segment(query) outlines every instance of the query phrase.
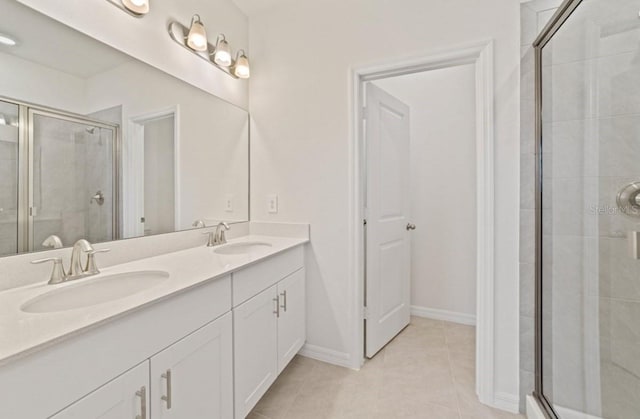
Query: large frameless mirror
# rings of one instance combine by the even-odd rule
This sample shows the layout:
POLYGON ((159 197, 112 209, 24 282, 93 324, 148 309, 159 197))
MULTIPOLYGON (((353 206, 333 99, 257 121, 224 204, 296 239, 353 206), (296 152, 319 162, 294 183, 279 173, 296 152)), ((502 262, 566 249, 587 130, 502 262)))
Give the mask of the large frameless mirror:
POLYGON ((12 0, 0 0, 0 189, 0 256, 72 245, 77 239, 84 238, 94 243, 177 231, 219 223, 248 221, 249 179, 249 120, 247 112, 66 26, 12 0))

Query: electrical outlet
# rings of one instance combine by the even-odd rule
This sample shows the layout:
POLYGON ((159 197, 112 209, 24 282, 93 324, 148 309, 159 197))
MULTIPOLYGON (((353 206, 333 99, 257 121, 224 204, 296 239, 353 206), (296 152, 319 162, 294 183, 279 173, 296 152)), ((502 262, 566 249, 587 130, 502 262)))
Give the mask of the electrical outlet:
POLYGON ((268 213, 272 213, 273 214, 278 213, 278 197, 276 194, 272 194, 267 196, 267 209, 268 213))
POLYGON ((234 196, 231 194, 227 194, 225 197, 225 211, 228 212, 233 212, 233 200, 234 196))

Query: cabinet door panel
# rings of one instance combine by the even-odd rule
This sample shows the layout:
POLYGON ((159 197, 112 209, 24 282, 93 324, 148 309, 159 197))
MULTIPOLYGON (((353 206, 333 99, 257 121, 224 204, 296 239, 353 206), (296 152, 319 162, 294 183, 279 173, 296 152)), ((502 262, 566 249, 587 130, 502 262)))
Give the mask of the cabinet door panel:
POLYGON ((258 401, 264 394, 277 376, 277 318, 274 312, 277 306, 277 286, 274 285, 234 309, 234 325, 235 405, 235 419, 245 418, 258 401))
POLYGON ((149 374, 149 362, 145 362, 132 369, 101 387, 53 416, 50 419, 111 419, 136 418, 149 419, 149 388, 148 384, 149 374), (146 418, 143 417, 143 401, 145 401, 146 418))
POLYGON ((283 370, 303 346, 306 339, 306 294, 305 273, 304 269, 301 269, 281 281, 278 285, 278 289, 280 305, 280 317, 278 321, 278 374, 283 370))
POLYGON ((233 416, 232 326, 231 313, 229 313, 193 333, 151 358, 151 390, 153 419, 183 419, 187 418, 228 419, 233 416))

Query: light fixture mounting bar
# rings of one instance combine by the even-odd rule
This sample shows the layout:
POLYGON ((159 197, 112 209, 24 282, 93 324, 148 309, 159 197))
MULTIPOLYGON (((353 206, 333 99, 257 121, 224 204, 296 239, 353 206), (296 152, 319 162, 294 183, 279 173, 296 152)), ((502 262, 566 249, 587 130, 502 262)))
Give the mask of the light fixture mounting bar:
POLYGON ((133 12, 128 9, 122 4, 121 0, 105 0, 115 6, 126 13, 133 17, 137 18, 141 18, 145 16, 145 14, 138 14, 133 12))
POLYGON ((235 79, 239 78, 232 72, 231 67, 224 67, 219 65, 212 61, 211 56, 215 50, 215 45, 208 43, 208 51, 197 52, 187 46, 186 40, 189 32, 188 28, 176 21, 172 21, 167 28, 171 39, 191 53, 207 62, 211 65, 227 74, 235 79))

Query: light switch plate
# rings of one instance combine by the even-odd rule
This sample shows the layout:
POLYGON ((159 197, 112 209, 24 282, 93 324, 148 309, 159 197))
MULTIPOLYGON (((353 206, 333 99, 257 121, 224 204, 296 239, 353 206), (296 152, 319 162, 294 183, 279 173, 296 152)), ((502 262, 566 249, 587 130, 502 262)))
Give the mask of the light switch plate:
POLYGON ((276 194, 272 194, 267 196, 267 209, 268 213, 272 213, 273 214, 278 213, 278 197, 276 194))
POLYGON ((228 212, 233 212, 233 200, 234 196, 232 194, 229 194, 225 195, 225 211, 228 212))

